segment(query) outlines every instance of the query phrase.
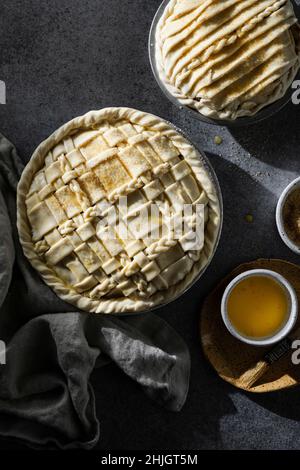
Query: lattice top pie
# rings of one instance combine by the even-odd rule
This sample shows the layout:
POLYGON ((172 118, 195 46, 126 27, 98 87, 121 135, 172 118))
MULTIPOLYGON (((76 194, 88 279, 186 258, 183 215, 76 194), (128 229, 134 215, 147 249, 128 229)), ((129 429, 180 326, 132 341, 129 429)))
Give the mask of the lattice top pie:
POLYGON ((156 61, 161 79, 167 88, 182 104, 195 109, 201 113, 212 118, 233 119, 243 116, 253 115, 265 106, 275 101, 284 95, 300 67, 300 41, 299 28, 291 2, 286 0, 170 0, 159 22, 156 33, 156 61))
POLYGON ((87 311, 106 313, 116 313, 146 310, 175 298, 190 284, 211 258, 220 229, 220 214, 219 201, 214 184, 204 165, 198 152, 184 137, 168 124, 155 116, 127 108, 107 108, 75 119, 62 127, 38 147, 24 171, 18 189, 18 229, 24 253, 46 282, 61 298, 87 311), (190 235, 195 225, 196 216, 202 218, 194 210, 197 205, 202 207, 204 238, 195 248, 190 235), (177 233, 184 205, 193 209, 184 219, 188 229, 177 233), (151 225, 147 225, 150 216, 151 225))

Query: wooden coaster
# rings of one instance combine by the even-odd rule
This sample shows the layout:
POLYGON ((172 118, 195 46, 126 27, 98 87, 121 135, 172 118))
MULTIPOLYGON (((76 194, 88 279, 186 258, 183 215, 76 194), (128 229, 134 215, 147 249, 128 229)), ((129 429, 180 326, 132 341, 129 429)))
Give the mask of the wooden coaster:
MULTIPOLYGON (((253 387, 246 389, 241 385, 240 380, 242 374, 257 363, 271 347, 256 347, 245 344, 233 337, 227 330, 222 320, 220 308, 222 295, 227 285, 234 277, 243 272, 252 269, 269 269, 278 272, 290 281, 294 288, 300 301, 300 267, 296 265, 282 260, 272 259, 260 259, 256 261, 240 265, 235 269, 225 278, 220 283, 207 297, 202 307, 200 322, 200 331, 203 350, 205 355, 213 367, 217 372, 221 378, 235 386, 251 392, 260 393, 274 391, 294 386, 300 383, 300 365, 293 365, 291 361, 291 356, 292 352, 272 365, 266 373, 253 387)), ((297 321, 296 327, 300 327, 300 314, 297 321)))

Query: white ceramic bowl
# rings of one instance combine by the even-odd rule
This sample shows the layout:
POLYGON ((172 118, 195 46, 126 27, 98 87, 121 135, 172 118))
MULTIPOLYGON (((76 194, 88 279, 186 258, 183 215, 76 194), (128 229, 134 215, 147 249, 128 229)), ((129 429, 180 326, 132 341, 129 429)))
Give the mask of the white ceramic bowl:
POLYGON ((276 272, 270 270, 260 269, 255 269, 244 272, 233 279, 226 288, 221 301, 221 312, 224 323, 230 333, 242 342, 252 345, 259 346, 267 346, 278 342, 288 335, 293 328, 296 322, 298 313, 298 303, 297 296, 291 284, 282 276, 276 272), (289 303, 289 315, 287 320, 283 327, 272 336, 257 339, 248 337, 241 334, 232 324, 228 316, 227 305, 229 296, 234 287, 240 282, 246 278, 251 276, 265 276, 270 278, 279 283, 286 292, 289 303))
POLYGON ((276 222, 279 233, 284 243, 295 253, 300 254, 300 246, 296 245, 288 236, 285 229, 283 221, 283 210, 286 200, 290 193, 298 187, 300 188, 300 177, 298 177, 289 184, 282 193, 278 201, 276 211, 276 222))

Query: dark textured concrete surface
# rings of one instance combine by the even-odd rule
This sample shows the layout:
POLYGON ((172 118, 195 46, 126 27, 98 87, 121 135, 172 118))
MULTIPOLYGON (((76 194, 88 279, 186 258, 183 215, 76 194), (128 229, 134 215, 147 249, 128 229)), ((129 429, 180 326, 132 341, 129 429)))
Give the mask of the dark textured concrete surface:
MULTIPOLYGON (((233 130, 201 124, 184 111, 179 111, 163 96, 151 73, 147 50, 148 33, 152 18, 161 0, 10 0, 2 2, 0 22, 0 79, 5 80, 7 87, 7 104, 0 106, 0 129, 16 146, 21 157, 27 161, 35 147, 55 129, 68 120, 89 110, 110 106, 129 106, 154 113, 173 122, 185 131, 187 135, 207 153, 219 179, 224 197, 225 211, 224 229, 217 253, 205 276, 186 294, 176 302, 158 311, 183 337, 190 348, 192 359, 192 371, 189 396, 183 410, 177 414, 165 411, 148 400, 138 386, 112 366, 94 372, 93 378, 102 433, 98 448, 106 449, 300 449, 300 388, 268 395, 256 396, 240 392, 220 380, 202 356, 198 335, 199 312, 203 298, 222 276, 239 263, 259 257, 276 257, 298 262, 300 258, 293 254, 283 245, 275 228, 274 211, 278 197, 286 185, 299 174, 299 159, 300 147, 299 118, 300 106, 289 105, 277 115, 265 122, 251 127, 233 130), (251 225, 243 219, 248 212, 254 215, 254 221, 251 225), (223 143, 219 146, 214 144, 214 135, 222 135, 223 143)), ((9 444, 1 443, 0 448, 5 448, 9 444)))

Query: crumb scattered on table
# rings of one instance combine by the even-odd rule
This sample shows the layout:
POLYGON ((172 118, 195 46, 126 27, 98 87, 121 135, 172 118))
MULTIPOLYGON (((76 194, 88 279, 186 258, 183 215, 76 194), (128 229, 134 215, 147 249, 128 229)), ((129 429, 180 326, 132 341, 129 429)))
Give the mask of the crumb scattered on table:
POLYGON ((218 135, 214 137, 214 140, 215 144, 219 145, 222 144, 223 140, 221 136, 218 135))
POLYGON ((246 214, 245 218, 246 222, 251 223, 253 223, 254 219, 253 215, 251 214, 246 214))

